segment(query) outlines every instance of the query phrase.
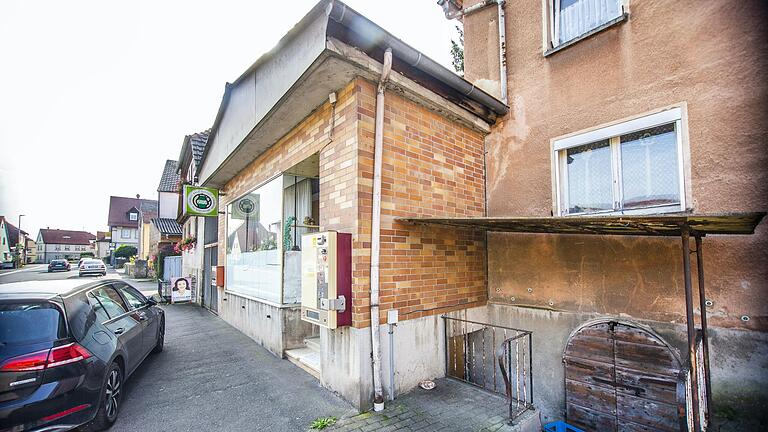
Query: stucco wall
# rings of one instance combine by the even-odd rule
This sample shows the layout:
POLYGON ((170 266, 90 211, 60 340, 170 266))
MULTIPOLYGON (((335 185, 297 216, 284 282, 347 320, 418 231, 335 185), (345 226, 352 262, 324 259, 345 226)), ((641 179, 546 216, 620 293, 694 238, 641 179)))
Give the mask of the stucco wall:
MULTIPOLYGON (((488 215, 549 216, 553 208, 550 139, 675 104, 686 105, 690 172, 691 209, 697 213, 768 210, 768 155, 764 150, 768 88, 764 75, 768 60, 766 48, 765 3, 756 1, 734 2, 707 2, 646 0, 629 2, 629 20, 547 57, 542 56, 542 3, 537 1, 506 3, 510 114, 499 123, 487 140, 488 215)), ((561 310, 629 314, 638 318, 684 322, 680 241, 572 236, 494 235, 488 237, 490 299, 495 302, 530 305, 561 310)), ((705 238, 704 244, 707 292, 715 304, 709 312, 712 326, 768 330, 768 303, 761 301, 768 289, 768 229, 763 222, 755 236, 705 238)), ((488 10, 465 19, 467 77, 471 80, 497 77, 495 16, 488 10)))

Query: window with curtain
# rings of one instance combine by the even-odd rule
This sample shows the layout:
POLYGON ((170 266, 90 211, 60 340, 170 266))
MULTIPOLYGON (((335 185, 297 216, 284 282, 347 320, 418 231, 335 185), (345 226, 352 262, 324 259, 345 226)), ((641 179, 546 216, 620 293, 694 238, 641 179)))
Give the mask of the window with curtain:
POLYGON ((680 211, 684 210, 683 166, 681 154, 681 120, 678 108, 620 124, 555 141, 555 158, 557 165, 558 208, 560 214, 619 213, 639 213, 643 214, 680 211))
POLYGON ((281 303, 282 273, 282 240, 283 190, 283 177, 278 177, 230 203, 227 208, 226 290, 278 303, 281 303))
POLYGON ((311 230, 301 225, 308 225, 305 221, 312 218, 312 179, 288 175, 284 177, 285 190, 284 188, 284 214, 283 219, 284 223, 283 236, 283 241, 285 250, 298 250, 301 245, 301 237, 311 230))
POLYGON ((552 41, 553 46, 561 45, 577 38, 621 16, 623 12, 621 0, 552 0, 552 14, 553 18, 552 41))

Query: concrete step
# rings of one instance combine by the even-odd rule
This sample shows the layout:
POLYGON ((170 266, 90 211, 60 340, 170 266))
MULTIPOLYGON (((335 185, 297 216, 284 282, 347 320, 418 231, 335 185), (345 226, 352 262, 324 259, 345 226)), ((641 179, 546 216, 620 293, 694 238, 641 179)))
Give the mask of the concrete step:
POLYGON ((319 352, 321 351, 320 344, 320 338, 321 337, 317 336, 316 337, 306 338, 304 340, 305 346, 315 351, 319 352))
POLYGON ((296 365, 303 369, 307 372, 319 379, 320 377, 320 351, 305 347, 303 348, 299 348, 287 350, 285 352, 285 358, 296 365))

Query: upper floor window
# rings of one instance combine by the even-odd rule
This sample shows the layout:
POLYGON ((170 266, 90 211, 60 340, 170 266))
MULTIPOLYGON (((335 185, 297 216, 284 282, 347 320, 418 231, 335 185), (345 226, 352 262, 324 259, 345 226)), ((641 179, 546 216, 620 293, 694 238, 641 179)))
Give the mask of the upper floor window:
POLYGON ((682 161, 681 108, 674 108, 656 114, 554 141, 554 157, 556 173, 558 213, 562 215, 601 213, 651 213, 683 211, 685 207, 684 171, 682 161))
POLYGON ((65 245, 64 248, 65 251, 69 251, 70 250, 70 246, 69 245, 65 245))
POLYGON ((134 212, 130 212, 132 213, 129 213, 129 219, 132 221, 137 221, 138 219, 138 213, 134 212))
POLYGON ((550 39, 551 45, 554 48, 575 40, 595 30, 620 20, 623 15, 623 0, 549 0, 550 39))
POLYGON ((131 230, 129 229, 121 229, 121 238, 122 238, 126 239, 131 238, 131 230))

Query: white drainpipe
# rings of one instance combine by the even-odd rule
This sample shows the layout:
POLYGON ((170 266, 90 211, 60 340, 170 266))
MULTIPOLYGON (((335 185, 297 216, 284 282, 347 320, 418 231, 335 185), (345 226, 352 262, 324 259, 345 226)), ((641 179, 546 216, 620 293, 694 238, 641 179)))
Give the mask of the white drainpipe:
POLYGON ((392 61, 392 49, 388 47, 384 54, 384 59, 382 71, 377 91, 375 119, 374 163, 371 244, 370 293, 370 308, 374 399, 374 411, 381 411, 385 408, 382 388, 381 355, 379 314, 379 277, 381 209, 382 160, 383 148, 384 108, 384 93, 391 69, 392 61))

